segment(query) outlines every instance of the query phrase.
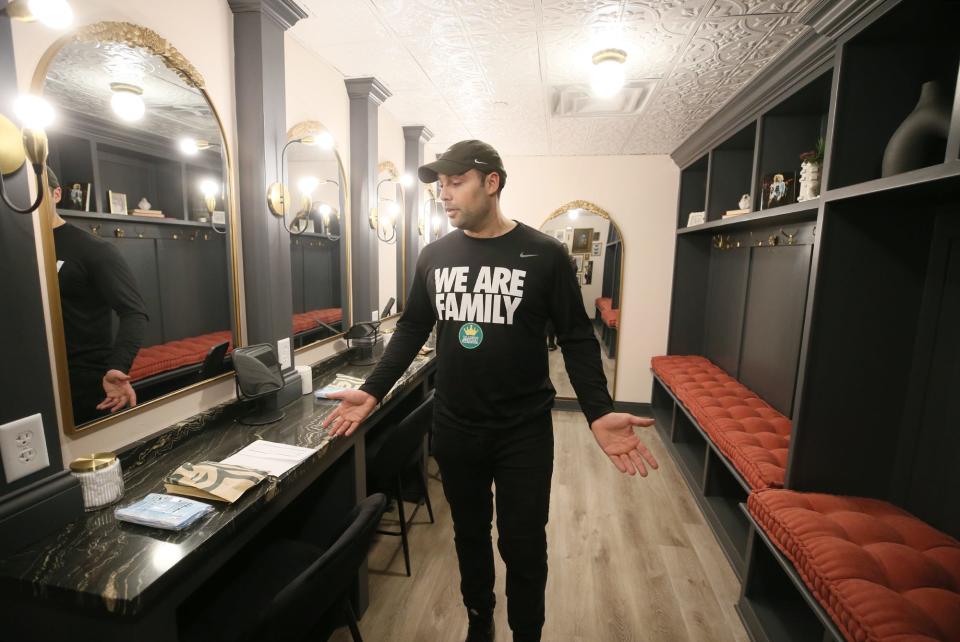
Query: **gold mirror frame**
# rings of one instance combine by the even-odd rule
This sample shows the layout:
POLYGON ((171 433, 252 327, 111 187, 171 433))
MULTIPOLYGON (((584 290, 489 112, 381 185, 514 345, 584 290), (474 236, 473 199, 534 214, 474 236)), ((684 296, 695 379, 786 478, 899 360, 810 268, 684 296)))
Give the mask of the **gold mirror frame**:
MULTIPOLYGON (((622 311, 624 298, 623 285, 625 246, 625 241, 621 230, 610 214, 602 208, 592 202, 583 200, 575 200, 569 202, 553 211, 540 225, 539 230, 550 221, 563 215, 572 210, 581 209, 606 219, 615 228, 621 244, 624 244, 620 256, 619 268, 621 277, 620 306, 621 311, 618 326, 618 333, 623 326, 624 328, 622 311)), ((616 400, 616 388, 620 363, 620 337, 618 337, 617 346, 617 351, 611 388, 611 398, 616 400)), ((571 399, 557 396, 558 399, 571 399)))
MULTIPOLYGON (((80 27, 58 39, 48 48, 39 61, 31 82, 31 93, 42 95, 50 64, 65 45, 74 42, 112 42, 147 50, 160 58, 189 85, 200 91, 207 103, 220 130, 226 166, 225 182, 227 187, 232 287, 231 297, 234 329, 234 347, 242 345, 242 324, 239 287, 240 275, 238 265, 239 248, 236 197, 233 184, 233 165, 229 142, 220 115, 206 89, 202 75, 171 43, 149 28, 126 22, 103 21, 80 27)), ((61 303, 52 225, 55 208, 50 199, 45 199, 39 208, 41 244, 44 256, 43 268, 48 300, 48 310, 52 334, 60 417, 64 434, 71 435, 103 428, 131 417, 164 402, 233 377, 232 371, 193 384, 110 415, 92 421, 80 427, 74 425, 61 303)), ((45 171, 43 189, 48 189, 45 171)))
POLYGON ((341 235, 346 251, 346 271, 347 305, 346 313, 342 315, 341 325, 343 332, 318 340, 295 349, 293 354, 298 354, 326 344, 341 338, 352 323, 353 302, 352 297, 351 216, 350 192, 348 178, 335 138, 326 126, 319 121, 313 120, 299 121, 287 130, 287 142, 311 135, 317 136, 323 133, 329 134, 334 142, 332 150, 337 162, 340 185, 344 198, 344 206, 341 215, 341 235))
MULTIPOLYGON (((399 227, 397 243, 401 254, 401 286, 404 292, 397 292, 395 304, 395 310, 399 309, 401 302, 401 298, 406 295, 406 238, 407 230, 406 219, 407 215, 406 208, 406 188, 402 188, 403 200, 405 201, 401 204, 402 210, 402 216, 399 222, 399 227)), ((400 173, 395 164, 389 160, 378 163, 376 181, 379 182, 381 174, 387 173, 391 178, 396 178, 400 177, 400 173)), ((396 311, 392 314, 380 319, 381 321, 392 319, 401 315, 402 311, 396 311)), ((379 244, 378 246, 378 269, 379 267, 379 244)), ((380 196, 373 195, 378 201, 380 196)))

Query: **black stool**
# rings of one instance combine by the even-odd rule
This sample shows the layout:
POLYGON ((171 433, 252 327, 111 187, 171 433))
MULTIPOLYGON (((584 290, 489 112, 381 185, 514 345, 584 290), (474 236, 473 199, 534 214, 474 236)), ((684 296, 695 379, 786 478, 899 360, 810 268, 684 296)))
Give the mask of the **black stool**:
POLYGON ((435 521, 428 490, 424 448, 426 435, 431 431, 433 416, 433 392, 427 399, 397 424, 386 426, 375 435, 367 446, 367 457, 366 461, 368 492, 382 492, 397 501, 400 526, 400 531, 377 530, 381 534, 400 536, 402 544, 407 577, 411 575, 408 539, 408 528, 420 507, 420 499, 425 500, 431 524, 435 521), (416 506, 408 521, 405 515, 403 477, 406 472, 416 470, 423 494, 416 499, 416 506))

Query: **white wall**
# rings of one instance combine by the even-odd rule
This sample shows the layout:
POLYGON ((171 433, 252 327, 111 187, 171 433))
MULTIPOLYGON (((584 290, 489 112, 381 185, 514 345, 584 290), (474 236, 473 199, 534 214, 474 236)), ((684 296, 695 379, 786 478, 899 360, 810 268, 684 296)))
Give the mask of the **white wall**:
POLYGON ((666 351, 675 233, 676 210, 679 170, 668 156, 532 157, 504 157, 508 178, 501 202, 505 215, 537 228, 553 210, 573 200, 587 200, 606 210, 621 229, 625 251, 615 399, 619 401, 650 402, 652 380, 649 370, 650 358, 666 351))

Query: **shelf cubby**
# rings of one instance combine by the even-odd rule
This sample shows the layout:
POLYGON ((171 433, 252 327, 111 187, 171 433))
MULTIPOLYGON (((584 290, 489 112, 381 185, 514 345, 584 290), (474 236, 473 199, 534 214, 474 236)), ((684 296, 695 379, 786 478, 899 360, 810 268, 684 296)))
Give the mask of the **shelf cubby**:
MULTIPOLYGON (((884 152, 891 137, 917 104, 923 84, 928 81, 937 81, 944 96, 943 100, 953 106, 960 55, 960 38, 957 34, 957 25, 960 21, 960 3, 947 0, 917 0, 898 4, 854 36, 842 46, 835 130, 829 180, 829 189, 841 188, 881 178, 884 152)), ((942 149, 932 151, 926 167, 946 161, 946 137, 942 149)))
POLYGON ((681 171, 678 218, 678 229, 686 226, 689 213, 706 210, 707 184, 709 161, 710 156, 706 155, 681 171))
MULTIPOLYGON (((832 83, 832 71, 827 71, 764 113, 761 119, 757 164, 756 187, 754 191, 754 211, 767 210, 764 192, 764 178, 781 172, 787 179, 792 173, 796 186, 798 182, 801 164, 800 154, 815 149, 819 138, 826 138, 832 83)), ((798 189, 794 188, 793 193, 795 202, 798 189)))
POLYGON ((707 206, 707 221, 719 221, 726 211, 739 209, 739 200, 743 194, 752 194, 753 180, 753 171, 756 143, 757 122, 752 122, 712 150, 710 155, 707 206))

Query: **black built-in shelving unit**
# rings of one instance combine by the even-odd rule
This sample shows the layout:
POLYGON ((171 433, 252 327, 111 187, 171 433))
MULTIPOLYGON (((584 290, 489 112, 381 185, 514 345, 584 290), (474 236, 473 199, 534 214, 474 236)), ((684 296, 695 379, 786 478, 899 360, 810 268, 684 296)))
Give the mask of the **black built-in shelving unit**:
MULTIPOLYGON (((874 497, 894 503, 948 534, 960 537, 960 503, 943 499, 960 497, 960 410, 951 400, 960 383, 960 249, 960 97, 956 94, 960 62, 960 3, 949 0, 888 1, 837 39, 832 57, 800 78, 793 90, 743 118, 746 124, 709 148, 689 155, 696 159, 681 170, 668 354, 705 355, 793 421, 785 487, 798 491, 874 497), (905 173, 881 178, 881 163, 887 141, 916 105, 923 83, 936 78, 955 98, 949 137, 933 163, 905 173), (800 153, 814 148, 819 136, 827 141, 820 198, 760 210, 762 176, 784 170, 800 172, 800 153), (729 219, 720 218, 748 191, 756 211, 729 219), (706 210, 707 223, 686 228, 688 213, 706 210)), ((666 387, 655 377, 651 406, 667 447, 745 586, 738 607, 753 640, 828 640, 839 636, 785 559, 777 554, 739 507, 748 494, 740 478, 666 387)))

